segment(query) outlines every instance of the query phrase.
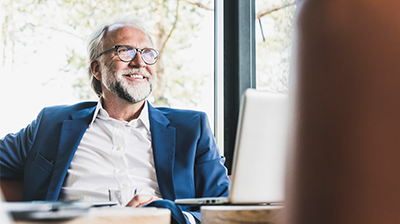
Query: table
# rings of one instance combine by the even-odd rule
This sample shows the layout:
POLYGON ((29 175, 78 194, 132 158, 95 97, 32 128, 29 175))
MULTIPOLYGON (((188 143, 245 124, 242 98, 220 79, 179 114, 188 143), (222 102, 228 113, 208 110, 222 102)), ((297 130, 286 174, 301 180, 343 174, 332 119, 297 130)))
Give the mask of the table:
POLYGON ((202 206, 201 208, 202 224, 237 224, 241 223, 264 224, 271 224, 280 223, 283 206, 259 205, 250 206, 248 205, 225 205, 223 206, 202 206))
POLYGON ((159 224, 170 224, 170 210, 166 209, 148 207, 142 208, 128 208, 96 208, 90 209, 88 213, 82 216, 67 220, 51 221, 23 221, 19 220, 14 223, 17 224, 90 224, 94 223, 97 224, 133 224, 131 223, 150 224, 156 223, 159 224))

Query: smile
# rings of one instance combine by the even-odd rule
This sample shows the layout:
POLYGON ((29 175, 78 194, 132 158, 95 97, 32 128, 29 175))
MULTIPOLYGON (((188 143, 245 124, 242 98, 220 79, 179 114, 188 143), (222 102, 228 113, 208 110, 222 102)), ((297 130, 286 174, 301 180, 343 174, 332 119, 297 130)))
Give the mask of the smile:
POLYGON ((144 79, 144 76, 143 75, 131 74, 126 74, 128 75, 123 75, 125 76, 138 79, 144 79))

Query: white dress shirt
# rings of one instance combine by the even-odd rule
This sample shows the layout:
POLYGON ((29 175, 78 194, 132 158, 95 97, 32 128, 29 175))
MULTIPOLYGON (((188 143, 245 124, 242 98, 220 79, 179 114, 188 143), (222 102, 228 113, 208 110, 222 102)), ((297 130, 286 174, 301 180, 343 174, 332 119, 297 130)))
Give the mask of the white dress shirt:
MULTIPOLYGON (((137 187, 137 194, 153 195, 161 198, 156 176, 152 149, 149 117, 147 104, 146 102, 138 118, 129 122, 125 121, 120 121, 110 117, 107 112, 102 106, 101 100, 99 100, 93 118, 80 143, 73 158, 67 173, 66 179, 61 190, 61 199, 67 201, 109 201, 108 189, 118 187, 137 187)), ((194 217, 189 212, 183 212, 189 219, 190 223, 196 224, 194 217)))
POLYGON ((139 194, 153 195, 161 198, 156 177, 152 148, 150 127, 147 102, 145 105, 138 118, 129 122, 121 121, 111 118, 103 108, 100 100, 95 111, 93 119, 82 139, 79 145, 68 170, 67 176, 61 191, 61 196, 63 200, 103 201, 108 201, 108 189, 111 188, 132 186, 137 188, 139 194))

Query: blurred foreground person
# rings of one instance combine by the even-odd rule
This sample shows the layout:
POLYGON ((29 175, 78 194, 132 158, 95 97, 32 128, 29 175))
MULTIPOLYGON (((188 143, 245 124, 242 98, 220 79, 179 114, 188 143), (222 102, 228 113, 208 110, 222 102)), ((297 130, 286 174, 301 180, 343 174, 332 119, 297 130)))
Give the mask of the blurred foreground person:
POLYGON ((295 86, 293 95, 295 104, 295 131, 292 146, 293 153, 290 162, 291 172, 288 185, 288 196, 287 223, 294 224, 353 224, 400 223, 400 216, 398 210, 400 206, 400 121, 400 69, 399 65, 400 53, 400 2, 393 0, 374 1, 370 0, 303 0, 298 4, 296 61, 294 73, 295 86))

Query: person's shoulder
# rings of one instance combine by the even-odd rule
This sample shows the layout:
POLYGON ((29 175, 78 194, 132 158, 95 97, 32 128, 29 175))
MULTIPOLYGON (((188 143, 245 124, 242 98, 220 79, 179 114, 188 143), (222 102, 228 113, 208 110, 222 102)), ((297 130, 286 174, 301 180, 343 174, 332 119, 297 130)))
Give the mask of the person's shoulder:
POLYGON ((94 107, 96 106, 98 102, 96 101, 84 101, 86 102, 81 102, 74 104, 70 104, 58 105, 44 107, 47 109, 52 110, 80 110, 94 107))
POLYGON ((197 123, 199 124, 204 122, 208 122, 208 118, 205 112, 195 110, 187 109, 181 109, 165 107, 157 107, 156 110, 157 110, 163 114, 172 124, 177 125, 188 125, 186 124, 190 123, 194 124, 197 123))
POLYGON ((96 106, 98 102, 96 101, 87 101, 85 102, 80 102, 75 104, 63 105, 58 105, 45 107, 43 110, 43 112, 49 113, 60 114, 71 114, 80 111, 88 109, 92 109, 92 108, 96 107, 96 106))
POLYGON ((168 116, 181 117, 191 117, 195 116, 196 117, 200 117, 205 115, 205 112, 195 110, 187 109, 181 109, 166 107, 157 107, 155 108, 168 117, 168 116))

